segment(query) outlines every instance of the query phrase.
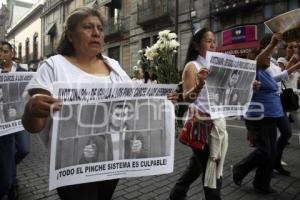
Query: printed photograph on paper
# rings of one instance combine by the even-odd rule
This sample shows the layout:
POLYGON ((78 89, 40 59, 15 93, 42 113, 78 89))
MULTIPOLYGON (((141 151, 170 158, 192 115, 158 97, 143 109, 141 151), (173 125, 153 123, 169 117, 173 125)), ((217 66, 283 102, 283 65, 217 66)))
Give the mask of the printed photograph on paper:
MULTIPOLYGON (((173 118, 174 112, 173 104, 165 98, 167 94, 175 89, 175 85, 170 85, 166 86, 162 85, 141 85, 137 86, 129 85, 108 86, 107 88, 95 88, 91 85, 87 84, 83 84, 78 88, 65 88, 66 91, 86 90, 87 97, 81 97, 75 101, 66 96, 60 112, 56 113, 52 128, 52 137, 50 167, 50 183, 49 188, 53 189, 61 186, 73 184, 126 177, 130 177, 151 175, 169 173, 173 171, 174 146, 174 137, 175 127, 173 118), (105 90, 107 95, 103 95, 105 90)), ((59 88, 60 92, 65 89, 59 88)), ((58 95, 58 99, 63 97, 58 95)))
POLYGON ((34 75, 34 72, 20 72, 16 73, 6 73, 0 74, 0 137, 8 134, 23 130, 24 129, 21 123, 21 119, 23 111, 25 106, 23 97, 23 93, 26 86, 34 75))
POLYGON ((166 139, 164 134, 165 114, 164 112, 160 119, 156 118, 153 108, 147 105, 156 106, 163 105, 164 100, 160 99, 156 100, 140 99, 141 100, 119 101, 110 102, 88 105, 84 105, 78 106, 74 105, 62 107, 61 118, 68 118, 68 116, 75 116, 69 120, 63 120, 59 125, 59 135, 57 140, 56 161, 56 170, 65 167, 81 164, 108 161, 141 158, 161 157, 170 155, 170 145, 166 150, 166 139), (110 113, 105 120, 103 113, 110 113), (80 123, 76 125, 77 116, 79 116, 80 123), (135 112, 136 108, 139 109, 135 112))
POLYGON ((231 116, 239 116, 243 115, 246 110, 251 98, 252 94, 252 84, 255 78, 256 70, 256 66, 255 61, 239 58, 231 55, 215 52, 208 52, 207 57, 209 64, 210 72, 208 77, 206 81, 206 85, 208 93, 209 99, 209 105, 211 118, 215 118, 231 116))
POLYGON ((300 41, 300 8, 293 10, 290 11, 277 16, 265 22, 265 25, 274 33, 278 32, 283 33, 282 38, 284 41, 289 42, 296 41, 300 41))

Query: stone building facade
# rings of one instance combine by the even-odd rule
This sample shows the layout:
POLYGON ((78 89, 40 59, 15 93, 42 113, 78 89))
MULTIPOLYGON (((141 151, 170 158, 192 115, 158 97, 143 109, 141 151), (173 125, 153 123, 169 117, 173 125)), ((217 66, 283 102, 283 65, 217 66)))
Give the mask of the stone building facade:
POLYGON ((212 29, 216 34, 218 46, 218 51, 224 52, 237 55, 241 57, 246 57, 247 53, 253 48, 257 48, 259 45, 259 41, 264 35, 266 33, 270 32, 264 24, 264 22, 273 17, 293 9, 299 8, 300 4, 300 0, 242 0, 244 1, 236 0, 229 1, 225 0, 212 0, 210 4, 210 11, 211 25, 212 29))
POLYGON ((245 0, 241 1, 215 0, 119 0, 45 0, 42 11, 40 15, 41 23, 41 56, 48 56, 55 52, 55 48, 63 29, 64 22, 68 14, 77 7, 84 6, 90 6, 98 8, 107 20, 105 28, 105 42, 104 53, 120 62, 121 66, 130 74, 132 74, 132 67, 137 65, 138 55, 138 51, 152 45, 156 42, 159 31, 167 29, 177 33, 180 44, 178 52, 177 63, 178 69, 183 69, 184 63, 189 41, 192 34, 196 29, 204 27, 210 27, 216 34, 218 50, 244 57, 250 49, 258 47, 258 40, 268 31, 263 24, 263 22, 279 14, 299 7, 299 0, 245 0), (245 30, 249 33, 247 37, 245 35, 245 30))
POLYGON ((44 4, 40 1, 34 5, 16 22, 10 27, 6 31, 6 40, 10 42, 15 48, 15 57, 19 58, 21 62, 29 64, 37 64, 41 57, 41 36, 42 38, 41 29, 41 22, 40 15, 44 4))
POLYGON ((8 26, 7 22, 9 17, 9 11, 7 7, 5 6, 7 5, 2 4, 1 8, 0 9, 0 40, 4 40, 5 38, 6 31, 7 29, 7 24, 8 26))

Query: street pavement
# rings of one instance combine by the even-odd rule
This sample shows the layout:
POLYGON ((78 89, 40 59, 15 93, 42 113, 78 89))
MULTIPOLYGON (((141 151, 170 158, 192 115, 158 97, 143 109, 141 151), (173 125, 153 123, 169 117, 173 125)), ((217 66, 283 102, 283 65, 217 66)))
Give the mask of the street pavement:
MULTIPOLYGON (((300 146, 298 136, 293 135, 287 148, 284 153, 284 159, 288 164, 287 169, 291 171, 291 177, 282 176, 275 173, 272 182, 272 187, 278 191, 278 194, 267 195, 263 195, 255 193, 252 187, 253 173, 251 173, 245 178, 241 187, 236 186, 232 180, 231 166, 247 155, 251 150, 246 139, 246 131, 243 122, 235 120, 236 121, 228 121, 229 147, 225 164, 224 171, 222 194, 222 200, 300 200, 300 146)), ((112 200, 167 200, 171 189, 188 164, 191 151, 188 147, 181 144, 176 139, 175 146, 175 161, 174 172, 170 174, 164 175, 122 179, 119 183, 112 200)), ((47 200, 54 200, 59 199, 55 190, 48 192, 48 174, 47 163, 48 157, 46 149, 41 143, 37 135, 32 135, 32 147, 31 152, 18 167, 18 176, 20 188, 20 200, 36 200, 40 199, 47 200)), ((199 177, 192 185, 189 191, 187 200, 204 200, 201 180, 199 177)))

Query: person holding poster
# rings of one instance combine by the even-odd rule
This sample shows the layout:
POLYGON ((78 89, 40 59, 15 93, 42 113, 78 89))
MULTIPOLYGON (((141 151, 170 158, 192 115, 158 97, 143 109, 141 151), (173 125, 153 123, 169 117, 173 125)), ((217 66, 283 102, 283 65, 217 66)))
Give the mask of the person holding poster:
POLYGON ((186 59, 186 65, 183 74, 183 97, 184 101, 190 102, 189 107, 189 118, 186 122, 179 137, 181 142, 190 146, 193 152, 190 162, 184 173, 176 183, 170 194, 170 200, 184 200, 188 191, 190 185, 203 173, 205 200, 221 200, 221 183, 222 169, 227 149, 227 140, 226 123, 224 118, 217 119, 212 121, 209 116, 208 99, 207 89, 204 85, 208 75, 208 71, 206 57, 206 53, 208 50, 215 51, 216 48, 214 34, 207 29, 203 28, 196 31, 190 41, 186 59), (185 135, 193 135, 190 137, 195 139, 186 139, 185 135), (208 171, 212 178, 207 178, 206 171, 208 171), (212 143, 208 144, 208 140, 212 139, 212 143))
MULTIPOLYGON (((15 145, 13 134, 7 134, 9 135, 0 136, 0 188, 0 199, 1 199, 6 195, 10 188, 12 184, 13 172, 11 169, 14 167, 14 143, 15 145)), ((0 44, 0 66, 2 67, 3 62, 2 55, 3 51, 2 46, 3 41, 1 41, 0 44)), ((0 97, 1 99, 1 107, 3 107, 4 100, 3 95, 3 91, 1 87, 0 97)), ((0 110, 1 114, 1 123, 5 122, 5 118, 4 114, 3 109, 0 110)))
MULTIPOLYGON (((254 141, 256 146, 255 150, 239 162, 233 166, 233 180, 235 184, 241 186, 242 181, 249 172, 256 169, 256 171, 253 183, 254 190, 259 193, 266 194, 275 193, 276 191, 271 186, 272 172, 274 168, 276 156, 276 143, 277 131, 276 129, 278 121, 285 117, 278 91, 278 86, 276 81, 281 75, 271 74, 268 70, 271 64, 271 56, 281 39, 282 35, 279 33, 274 33, 270 41, 261 51, 257 57, 257 80, 261 82, 261 86, 260 89, 254 92, 251 102, 245 117, 245 123, 247 128, 254 136, 254 141)), ((300 62, 298 62, 289 69, 287 73, 291 73, 294 70, 300 68, 300 62)))
MULTIPOLYGON (((51 111, 58 111, 62 108, 59 100, 52 97, 53 89, 53 82, 59 81, 64 82, 75 83, 86 82, 98 84, 110 83, 129 82, 131 81, 127 74, 123 71, 118 62, 101 54, 104 43, 104 21, 100 13, 97 9, 86 7, 74 9, 67 18, 62 35, 57 49, 58 55, 53 56, 44 61, 39 68, 36 75, 31 81, 26 89, 29 95, 29 99, 26 105, 22 120, 24 126, 29 132, 34 133, 42 132, 49 138, 51 119, 51 111)), ((100 181, 75 185, 65 186, 57 189, 59 195, 62 200, 84 200, 88 198, 90 200, 111 200, 119 179, 114 180, 100 181)), ((104 115, 109 113, 102 113, 104 115)))
MULTIPOLYGON (((26 157, 30 150, 30 137, 29 133, 24 130, 12 133, 14 140, 14 155, 10 158, 14 160, 14 164, 12 168, 11 167, 12 173, 12 183, 9 190, 8 195, 9 199, 18 199, 18 189, 17 174, 17 170, 16 166, 26 157)), ((1 43, 2 49, 1 58, 2 62, 0 70, 0 73, 21 72, 27 71, 18 64, 13 61, 14 51, 12 46, 9 42, 3 41, 1 43)), ((18 117, 17 112, 16 106, 3 106, 3 111, 6 116, 6 122, 13 121, 18 117)))

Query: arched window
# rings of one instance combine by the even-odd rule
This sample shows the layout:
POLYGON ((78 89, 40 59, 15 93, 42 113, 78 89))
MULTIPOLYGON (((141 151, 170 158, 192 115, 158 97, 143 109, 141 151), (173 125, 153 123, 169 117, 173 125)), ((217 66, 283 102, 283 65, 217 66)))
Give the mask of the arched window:
POLYGON ((25 58, 27 64, 29 61, 29 38, 27 38, 25 44, 25 58))
POLYGON ((18 48, 18 57, 21 61, 22 57, 22 43, 19 43, 18 48))
POLYGON ((33 60, 37 60, 38 58, 38 33, 35 33, 33 37, 33 60))

